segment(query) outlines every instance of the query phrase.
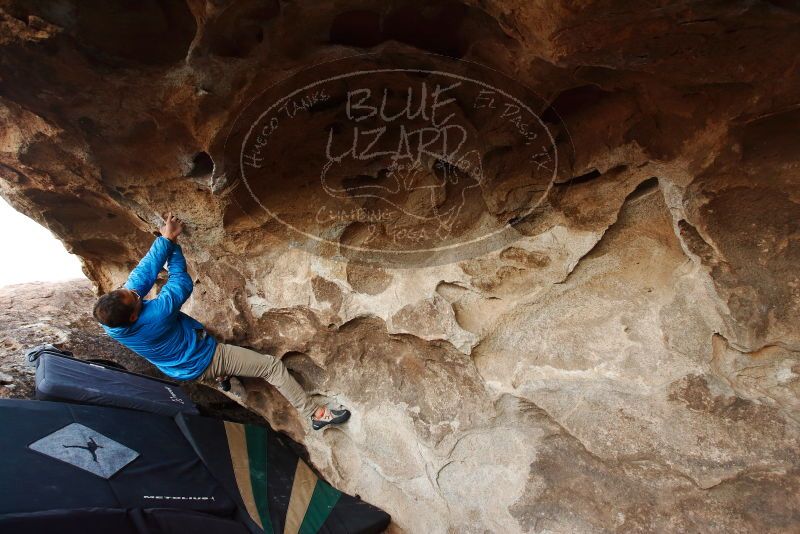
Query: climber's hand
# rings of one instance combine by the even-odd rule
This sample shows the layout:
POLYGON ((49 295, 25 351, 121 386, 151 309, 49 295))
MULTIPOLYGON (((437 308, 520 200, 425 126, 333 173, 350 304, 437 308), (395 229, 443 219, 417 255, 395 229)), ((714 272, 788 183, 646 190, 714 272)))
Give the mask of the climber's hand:
POLYGON ((159 230, 161 235, 174 242, 175 242, 177 238, 183 231, 183 222, 170 212, 164 217, 164 225, 159 230))

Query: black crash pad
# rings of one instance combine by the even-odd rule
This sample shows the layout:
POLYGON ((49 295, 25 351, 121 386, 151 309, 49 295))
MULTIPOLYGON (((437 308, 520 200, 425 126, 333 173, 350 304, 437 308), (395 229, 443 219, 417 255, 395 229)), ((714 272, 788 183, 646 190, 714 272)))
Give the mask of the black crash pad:
POLYGON ((198 410, 186 393, 177 384, 93 363, 49 353, 42 353, 37 360, 36 379, 36 398, 40 400, 62 401, 85 404, 126 408, 169 416, 173 416, 179 413, 197 414, 198 410))

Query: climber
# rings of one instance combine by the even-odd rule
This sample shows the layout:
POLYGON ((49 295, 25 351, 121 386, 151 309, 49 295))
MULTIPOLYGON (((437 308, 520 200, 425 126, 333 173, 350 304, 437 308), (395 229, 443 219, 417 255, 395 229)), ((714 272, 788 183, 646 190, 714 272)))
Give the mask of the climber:
POLYGON ((93 314, 108 335, 152 363, 168 376, 181 381, 197 381, 208 385, 223 381, 232 376, 265 378, 306 418, 310 418, 313 429, 318 430, 328 425, 344 423, 351 414, 344 408, 334 409, 324 405, 317 406, 288 371, 280 359, 245 348, 219 342, 204 329, 203 325, 179 310, 193 291, 193 282, 186 270, 186 263, 177 239, 183 230, 183 222, 169 212, 159 234, 148 252, 130 274, 125 285, 100 297, 93 308, 93 314), (169 274, 168 280, 154 299, 143 299, 155 283, 158 274, 166 261, 169 274))

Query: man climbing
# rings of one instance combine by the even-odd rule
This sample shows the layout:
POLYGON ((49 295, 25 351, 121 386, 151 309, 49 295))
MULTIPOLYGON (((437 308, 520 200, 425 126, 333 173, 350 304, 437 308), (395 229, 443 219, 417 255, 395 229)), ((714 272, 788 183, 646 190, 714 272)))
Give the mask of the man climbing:
POLYGON ((168 376, 181 381, 194 380, 209 384, 231 376, 264 378, 271 384, 305 417, 311 419, 312 426, 316 431, 330 424, 341 424, 351 416, 348 410, 315 405, 309 396, 289 373, 280 359, 244 348, 218 342, 206 332, 202 324, 179 310, 193 291, 193 282, 186 270, 186 263, 177 239, 183 230, 183 222, 169 212, 160 233, 148 252, 130 274, 124 286, 102 296, 94 306, 93 315, 102 325, 108 335, 152 363, 168 376), (168 280, 154 299, 143 299, 155 283, 158 274, 166 261, 169 274, 168 280))

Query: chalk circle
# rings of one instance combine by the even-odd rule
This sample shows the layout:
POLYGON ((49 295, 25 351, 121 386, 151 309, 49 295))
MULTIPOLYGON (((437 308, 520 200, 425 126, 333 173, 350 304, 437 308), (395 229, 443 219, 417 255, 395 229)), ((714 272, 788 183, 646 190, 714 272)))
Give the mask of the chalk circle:
POLYGON ((522 84, 480 64, 428 54, 383 53, 361 55, 323 63, 300 71, 259 93, 238 116, 226 140, 225 156, 236 168, 241 184, 257 210, 285 227, 292 244, 323 255, 399 268, 448 263, 478 256, 506 246, 521 236, 514 226, 534 216, 555 183, 559 170, 559 149, 550 128, 534 110, 545 110, 547 103, 522 84))

